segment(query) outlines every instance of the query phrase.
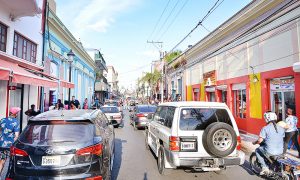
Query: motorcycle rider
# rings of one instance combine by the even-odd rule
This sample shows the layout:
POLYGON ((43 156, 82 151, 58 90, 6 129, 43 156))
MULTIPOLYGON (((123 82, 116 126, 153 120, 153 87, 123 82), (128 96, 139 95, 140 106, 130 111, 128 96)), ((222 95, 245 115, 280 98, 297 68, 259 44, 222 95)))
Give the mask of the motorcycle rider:
POLYGON ((281 155, 283 152, 283 147, 284 141, 283 141, 285 134, 285 129, 280 126, 276 125, 277 116, 274 112, 268 111, 264 113, 264 118, 267 124, 267 125, 262 128, 259 137, 257 141, 253 142, 254 146, 256 144, 261 144, 264 140, 264 142, 261 146, 257 148, 255 152, 258 160, 260 162, 262 169, 260 173, 260 175, 265 175, 270 173, 269 169, 267 165, 266 166, 265 158, 269 158, 271 156, 277 155, 281 155))

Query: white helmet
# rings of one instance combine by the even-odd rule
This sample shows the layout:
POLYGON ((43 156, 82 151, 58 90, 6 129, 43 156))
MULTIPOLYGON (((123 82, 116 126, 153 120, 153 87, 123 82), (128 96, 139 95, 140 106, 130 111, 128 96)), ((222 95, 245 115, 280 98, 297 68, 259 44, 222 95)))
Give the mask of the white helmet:
POLYGON ((267 124, 268 123, 272 121, 276 121, 277 119, 277 115, 273 112, 265 112, 264 114, 264 118, 267 124))

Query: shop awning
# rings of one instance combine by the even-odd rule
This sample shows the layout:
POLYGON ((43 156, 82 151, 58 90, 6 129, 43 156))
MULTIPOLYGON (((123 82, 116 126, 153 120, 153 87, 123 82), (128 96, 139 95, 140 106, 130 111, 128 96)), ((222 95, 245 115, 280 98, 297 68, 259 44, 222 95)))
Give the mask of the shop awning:
POLYGON ((18 66, 17 64, 3 60, 0 59, 0 79, 3 80, 9 80, 9 76, 13 77, 12 78, 12 83, 26 84, 30 85, 47 87, 54 88, 58 87, 58 85, 57 81, 54 81, 46 78, 40 77, 34 74, 27 71, 23 68, 18 66))
POLYGON ((67 88, 73 88, 76 86, 74 84, 63 80, 60 80, 60 86, 67 88))

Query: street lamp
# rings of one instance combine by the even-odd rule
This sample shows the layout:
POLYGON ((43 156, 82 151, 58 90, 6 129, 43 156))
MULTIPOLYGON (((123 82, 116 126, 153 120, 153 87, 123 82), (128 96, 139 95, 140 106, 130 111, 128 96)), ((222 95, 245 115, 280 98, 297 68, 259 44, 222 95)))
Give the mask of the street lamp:
MULTIPOLYGON (((74 59, 75 54, 73 52, 71 48, 68 54, 67 53, 68 58, 67 62, 69 62, 69 81, 71 84, 71 66, 74 59)), ((69 88, 68 97, 68 103, 69 103, 68 107, 70 110, 70 106, 69 108, 70 104, 70 100, 71 92, 71 88, 69 88)))

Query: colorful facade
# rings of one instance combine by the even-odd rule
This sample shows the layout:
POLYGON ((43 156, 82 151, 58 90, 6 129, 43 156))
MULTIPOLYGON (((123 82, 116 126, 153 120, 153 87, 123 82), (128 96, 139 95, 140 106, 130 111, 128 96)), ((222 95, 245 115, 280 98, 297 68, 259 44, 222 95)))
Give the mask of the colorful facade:
MULTIPOLYGON (((191 48, 187 50, 179 57, 168 65, 168 72, 169 82, 178 77, 176 74, 181 74, 183 78, 185 94, 184 100, 193 101, 213 101, 226 103, 232 111, 240 130, 250 133, 257 134, 265 123, 263 119, 263 113, 269 109, 277 113, 279 119, 284 120, 286 116, 285 113, 287 108, 295 109, 297 117, 300 118, 300 75, 299 71, 300 53, 300 23, 299 19, 300 9, 300 2, 296 1, 263 1, 255 0, 248 5, 191 48)), ((168 87, 172 87, 171 82, 168 87)))
POLYGON ((76 100, 77 98, 82 106, 85 98, 88 98, 89 106, 92 103, 94 94, 94 87, 96 75, 95 71, 96 67, 95 61, 86 51, 82 44, 77 40, 74 37, 57 16, 55 12, 55 5, 52 4, 52 9, 50 8, 47 9, 46 27, 45 40, 44 38, 45 48, 44 54, 45 56, 45 72, 53 78, 55 78, 60 82, 59 87, 55 88, 46 88, 44 91, 43 101, 45 111, 49 109, 49 106, 53 106, 57 101, 57 99, 61 99, 64 104, 69 99, 68 94, 69 88, 71 88, 71 96, 75 96, 76 100), (75 55, 74 60, 71 64, 71 84, 69 81, 69 73, 70 65, 67 54, 72 49, 75 55))

